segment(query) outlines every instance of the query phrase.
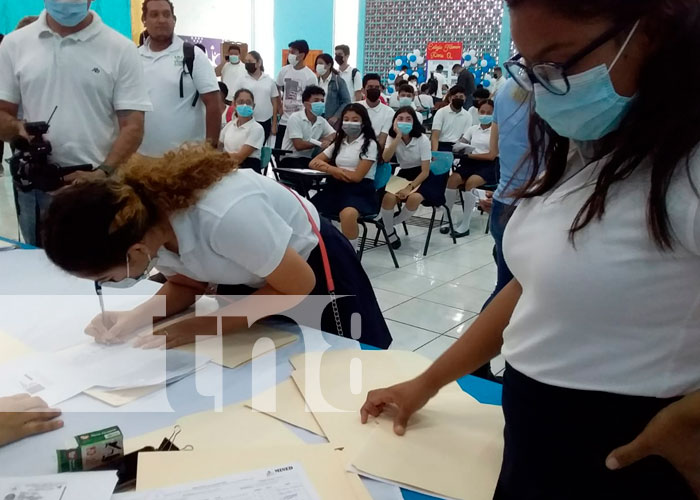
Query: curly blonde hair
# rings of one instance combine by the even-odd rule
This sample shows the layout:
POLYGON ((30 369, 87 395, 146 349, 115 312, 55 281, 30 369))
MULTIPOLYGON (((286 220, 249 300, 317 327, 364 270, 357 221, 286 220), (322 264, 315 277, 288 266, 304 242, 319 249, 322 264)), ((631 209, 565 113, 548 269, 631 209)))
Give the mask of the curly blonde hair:
POLYGON ((62 189, 56 194, 47 214, 44 235, 44 246, 50 259, 60 267, 70 272, 94 273, 104 271, 124 261, 128 248, 143 239, 145 233, 165 217, 194 205, 206 190, 225 176, 237 170, 238 166, 231 156, 204 145, 187 145, 166 154, 161 158, 149 158, 136 155, 112 178, 72 185, 62 189))

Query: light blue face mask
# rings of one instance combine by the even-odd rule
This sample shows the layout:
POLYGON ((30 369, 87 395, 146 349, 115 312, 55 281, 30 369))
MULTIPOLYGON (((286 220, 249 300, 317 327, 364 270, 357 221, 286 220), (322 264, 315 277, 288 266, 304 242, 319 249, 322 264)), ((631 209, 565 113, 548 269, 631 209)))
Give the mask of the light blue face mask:
POLYGON ((230 63, 234 64, 238 64, 240 61, 240 56, 236 55, 229 55, 228 58, 230 63))
POLYGON ((399 98, 399 103, 400 107, 410 107, 412 104, 413 100, 409 97, 403 97, 399 98))
POLYGON ((88 1, 86 0, 78 2, 59 2, 56 0, 45 0, 45 7, 49 15, 57 22, 61 25, 67 27, 74 27, 84 20, 88 14, 88 1))
POLYGON ((492 123, 493 121, 493 115, 479 115, 479 120, 482 125, 487 125, 492 123))
POLYGON ((413 130, 413 123, 411 122, 397 122, 398 129, 399 129, 402 134, 407 135, 413 130))
POLYGON ((609 74, 623 53, 636 29, 636 24, 609 68, 604 64, 579 74, 568 77, 570 89, 566 95, 556 95, 548 91, 540 84, 534 84, 536 111, 560 136, 579 141, 590 141, 597 140, 618 129, 634 98, 621 96, 616 91, 609 74))
POLYGON ((236 107, 236 111, 238 115, 239 116, 245 118, 252 116, 254 112, 254 108, 252 106, 248 105, 237 105, 236 107))
POLYGON ((117 282, 113 281, 104 281, 99 283, 104 287, 119 289, 131 288, 141 281, 148 279, 150 275, 157 263, 158 257, 152 259, 149 255, 148 258, 149 262, 143 273, 136 277, 129 277, 130 271, 130 264, 128 254, 126 259, 127 277, 122 280, 117 282))
POLYGON ((325 112, 326 107, 325 106, 325 102, 315 102, 311 104, 311 109, 312 113, 316 116, 322 116, 325 112))

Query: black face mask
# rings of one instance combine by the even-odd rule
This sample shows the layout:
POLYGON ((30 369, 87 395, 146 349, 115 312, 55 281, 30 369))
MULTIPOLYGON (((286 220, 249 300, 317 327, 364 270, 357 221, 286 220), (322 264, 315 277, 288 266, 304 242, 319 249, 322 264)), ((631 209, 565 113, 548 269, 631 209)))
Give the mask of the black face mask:
POLYGON ((381 91, 378 89, 374 88, 366 90, 366 95, 368 101, 374 102, 380 99, 381 91))
POLYGON ((246 62, 245 65, 246 71, 250 74, 251 74, 255 73, 256 69, 256 63, 254 63, 246 62))
POLYGON ((460 98, 453 98, 451 101, 452 107, 458 109, 462 108, 464 106, 465 100, 460 98))
POLYGON ((344 57, 339 55, 336 55, 335 57, 335 61, 340 65, 342 65, 344 62, 344 57))

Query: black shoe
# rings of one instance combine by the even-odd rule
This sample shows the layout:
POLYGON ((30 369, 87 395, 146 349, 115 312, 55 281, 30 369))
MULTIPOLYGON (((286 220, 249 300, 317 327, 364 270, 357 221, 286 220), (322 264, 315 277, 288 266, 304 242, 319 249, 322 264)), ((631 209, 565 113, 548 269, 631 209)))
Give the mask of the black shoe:
POLYGON ((450 227, 448 226, 444 226, 440 228, 440 233, 444 235, 446 235, 450 233, 450 227))
POLYGON ((470 230, 468 230, 464 232, 458 232, 454 231, 452 234, 454 238, 461 238, 466 237, 470 235, 470 230))
POLYGON ((394 231, 394 232, 388 235, 389 242, 391 246, 394 250, 398 250, 401 247, 402 243, 399 237, 398 236, 396 231, 394 231), (395 237, 396 239, 394 240, 391 239, 395 237))

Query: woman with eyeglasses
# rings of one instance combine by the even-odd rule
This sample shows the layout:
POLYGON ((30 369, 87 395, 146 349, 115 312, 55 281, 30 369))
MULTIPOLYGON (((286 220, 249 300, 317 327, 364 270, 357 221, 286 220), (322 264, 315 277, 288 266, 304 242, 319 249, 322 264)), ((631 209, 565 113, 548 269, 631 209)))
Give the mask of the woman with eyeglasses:
POLYGON ((583 499, 688 500, 700 497, 700 192, 700 160, 698 156, 700 101, 696 87, 700 70, 686 63, 688 54, 700 53, 700 6, 696 0, 509 0, 512 34, 521 56, 505 65, 513 77, 532 93, 531 156, 541 168, 517 194, 521 200, 504 234, 504 254, 514 277, 465 333, 430 369, 412 381, 370 393, 361 413, 363 421, 380 414, 387 405, 398 407, 394 427, 397 434, 404 434, 409 419, 444 385, 471 372, 502 350, 507 363, 504 375, 505 450, 494 499, 583 499), (666 75, 658 69, 659 60, 672 67, 684 64, 695 78, 682 79, 673 90, 685 105, 670 111, 658 98, 658 89, 666 86, 666 75))

